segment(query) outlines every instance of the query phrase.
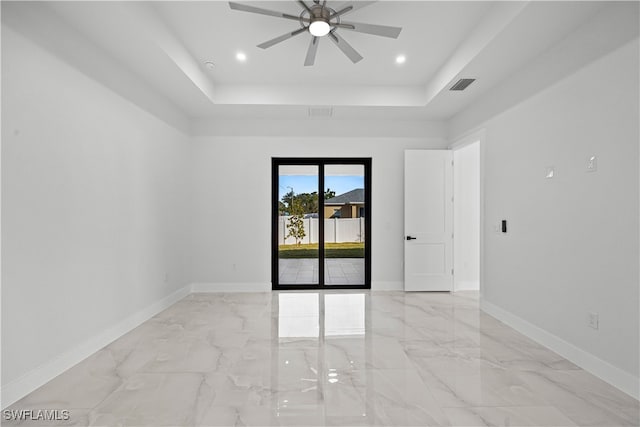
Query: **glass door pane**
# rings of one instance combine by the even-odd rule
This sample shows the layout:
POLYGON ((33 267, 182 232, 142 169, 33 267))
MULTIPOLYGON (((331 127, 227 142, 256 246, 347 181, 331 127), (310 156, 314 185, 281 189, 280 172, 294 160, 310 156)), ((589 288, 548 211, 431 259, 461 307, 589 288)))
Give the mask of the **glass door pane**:
POLYGON ((365 170, 363 164, 327 164, 324 168, 324 272, 324 284, 328 286, 335 285, 365 285, 365 250, 366 240, 365 229, 367 210, 365 203, 365 170))
POLYGON ((318 193, 319 183, 318 179, 319 165, 280 165, 278 172, 278 276, 280 285, 319 285, 319 223, 319 197, 318 193))

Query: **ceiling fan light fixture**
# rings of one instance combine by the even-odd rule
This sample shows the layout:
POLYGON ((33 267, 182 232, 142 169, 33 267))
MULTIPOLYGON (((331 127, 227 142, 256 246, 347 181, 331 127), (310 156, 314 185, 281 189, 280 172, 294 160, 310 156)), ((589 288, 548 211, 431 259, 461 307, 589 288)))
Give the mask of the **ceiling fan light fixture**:
POLYGON ((335 9, 326 5, 328 0, 313 0, 313 4, 309 4, 308 0, 296 0, 302 8, 298 16, 291 14, 262 8, 229 0, 230 9, 297 21, 299 22, 300 27, 258 45, 262 50, 307 32, 312 35, 304 62, 305 67, 314 65, 317 50, 322 37, 329 35, 328 39, 350 60, 355 64, 364 58, 339 34, 342 29, 384 37, 396 39, 403 28, 383 25, 348 22, 343 22, 341 17, 355 10, 375 2, 369 1, 347 0, 350 4, 337 6, 335 9))
POLYGON ((330 32, 331 28, 327 21, 319 19, 312 22, 309 26, 309 31, 313 36, 317 37, 321 37, 325 36, 330 32))

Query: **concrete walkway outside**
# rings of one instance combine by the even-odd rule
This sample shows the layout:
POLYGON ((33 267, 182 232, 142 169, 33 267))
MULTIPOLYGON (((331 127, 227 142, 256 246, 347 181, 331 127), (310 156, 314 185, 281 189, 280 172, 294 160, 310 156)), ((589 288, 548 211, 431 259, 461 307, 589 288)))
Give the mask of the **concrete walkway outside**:
MULTIPOLYGON (((364 284, 364 258, 333 258, 325 260, 325 285, 360 285, 364 284)), ((319 263, 318 259, 279 259, 279 284, 318 284, 318 267, 319 263)))

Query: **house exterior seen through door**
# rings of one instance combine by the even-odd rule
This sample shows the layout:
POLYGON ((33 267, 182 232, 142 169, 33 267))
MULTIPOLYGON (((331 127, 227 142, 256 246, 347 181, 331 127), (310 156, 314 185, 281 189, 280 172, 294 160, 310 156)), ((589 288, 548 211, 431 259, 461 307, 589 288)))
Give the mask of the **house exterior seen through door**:
POLYGON ((369 289, 371 285, 370 263, 371 245, 371 158, 272 158, 272 289, 369 289))

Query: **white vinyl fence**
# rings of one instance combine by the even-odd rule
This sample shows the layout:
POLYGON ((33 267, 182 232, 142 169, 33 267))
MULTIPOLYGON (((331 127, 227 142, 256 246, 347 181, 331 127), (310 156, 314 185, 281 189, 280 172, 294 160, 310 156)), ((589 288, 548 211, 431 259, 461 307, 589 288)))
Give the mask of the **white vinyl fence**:
MULTIPOLYGON (((325 243, 331 243, 360 242, 365 242, 365 218, 333 218, 331 219, 324 219, 324 227, 325 243)), ((318 235, 319 229, 318 218, 303 218, 305 237, 299 242, 303 244, 314 243, 318 243, 318 235)), ((296 242, 293 237, 285 238, 289 232, 287 226, 289 217, 281 216, 278 223, 278 236, 280 245, 287 244, 295 244, 296 242)))

